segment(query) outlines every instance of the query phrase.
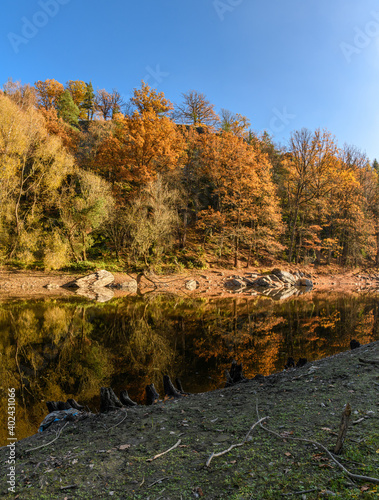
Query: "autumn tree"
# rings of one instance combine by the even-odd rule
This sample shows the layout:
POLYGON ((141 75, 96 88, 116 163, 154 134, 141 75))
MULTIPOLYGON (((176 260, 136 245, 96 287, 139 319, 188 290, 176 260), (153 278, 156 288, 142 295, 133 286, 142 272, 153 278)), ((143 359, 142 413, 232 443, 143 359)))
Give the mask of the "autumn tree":
POLYGON ((118 113, 122 112, 125 103, 122 97, 119 92, 115 89, 110 93, 104 89, 96 90, 94 101, 95 109, 101 116, 105 120, 113 117, 118 113))
POLYGON ((36 106, 37 102, 36 92, 35 88, 28 84, 23 84, 19 81, 14 82, 12 78, 9 78, 3 86, 3 90, 4 94, 13 100, 18 106, 22 108, 26 108, 36 106))
POLYGON ((239 252, 242 245, 249 249, 250 254, 258 255, 264 249, 274 251, 279 249, 276 239, 281 230, 281 225, 279 204, 271 177, 271 166, 266 155, 262 154, 260 150, 249 145, 242 139, 228 132, 224 132, 220 135, 210 134, 203 134, 199 140, 199 152, 201 168, 211 187, 212 205, 200 214, 200 226, 208 230, 213 229, 215 233, 233 241, 234 253, 234 266, 238 266, 239 252))
POLYGON ((173 109, 173 105, 170 101, 166 99, 163 92, 157 92, 156 89, 153 89, 143 81, 140 89, 134 89, 134 93, 132 98, 130 100, 135 107, 139 114, 146 112, 151 113, 158 115, 165 115, 173 109))
MULTIPOLYGON (((327 131, 317 130, 313 133, 306 129, 294 132, 291 136, 288 150, 284 157, 283 164, 286 170, 286 214, 288 222, 289 241, 288 260, 292 262, 296 241, 296 237, 299 236, 298 229, 304 211, 316 206, 316 202, 330 193, 335 186, 338 161, 337 154, 337 147, 333 138, 327 131)), ((323 202, 317 206, 323 209, 323 202)))
POLYGON ((197 127, 205 126, 214 127, 219 124, 220 119, 214 110, 214 105, 208 100, 204 94, 190 89, 190 91, 182 94, 183 98, 183 102, 176 106, 174 117, 180 123, 193 125, 197 127))
POLYGON ((223 131, 230 132, 237 136, 246 138, 248 135, 250 125, 250 121, 244 116, 238 113, 233 113, 230 111, 225 109, 221 109, 221 121, 220 126, 223 131))
POLYGON ((0 149, 1 153, 0 160, 1 199, 0 210, 0 247, 4 255, 10 258, 18 256, 26 262, 34 259, 43 243, 42 233, 44 229, 43 225, 55 199, 59 196, 58 192, 67 175, 73 170, 73 160, 66 152, 59 137, 48 134, 42 115, 32 108, 23 110, 7 97, 0 95, 0 149))
POLYGON ((44 108, 47 110, 57 106, 59 98, 64 92, 64 86, 60 83, 53 79, 48 79, 44 81, 36 81, 35 85, 37 96, 39 106, 44 108))
POLYGON ((113 199, 111 194, 110 187, 105 181, 91 172, 80 171, 71 177, 70 181, 63 190, 59 200, 59 209, 63 227, 62 230, 68 241, 72 256, 75 261, 87 261, 87 252, 93 243, 93 234, 103 223, 110 216, 113 206, 113 199))
POLYGON ((87 85, 84 81, 78 80, 69 80, 66 84, 66 90, 68 90, 72 97, 74 104, 78 107, 79 113, 79 118, 85 119, 87 115, 87 110, 85 106, 85 102, 87 94, 87 85))
MULTIPOLYGON (((159 173, 163 174, 177 167, 183 153, 183 137, 178 128, 168 117, 157 114, 153 111, 145 111, 142 107, 140 111, 136 110, 132 116, 117 115, 115 121, 115 130, 112 136, 107 138, 99 148, 95 163, 98 172, 110 181, 115 187, 121 189, 126 194, 130 191, 142 186, 148 182, 154 180, 159 173)), ((138 101, 138 93, 133 97, 138 101)), ((145 103, 150 110, 152 108, 145 103)))
POLYGON ((86 84, 86 89, 82 105, 83 108, 86 112, 86 116, 88 120, 92 120, 95 112, 95 93, 91 82, 87 83, 86 84))

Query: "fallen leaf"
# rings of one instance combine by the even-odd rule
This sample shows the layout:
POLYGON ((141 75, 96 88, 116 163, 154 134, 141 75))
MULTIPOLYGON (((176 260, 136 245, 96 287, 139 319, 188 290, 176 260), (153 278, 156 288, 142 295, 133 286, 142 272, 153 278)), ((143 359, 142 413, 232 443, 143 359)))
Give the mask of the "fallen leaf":
POLYGON ((285 452, 284 454, 288 457, 292 456, 290 452, 285 452))
POLYGON ((131 445, 129 444, 123 444, 125 445, 121 445, 117 448, 120 450, 124 450, 130 448, 131 445))

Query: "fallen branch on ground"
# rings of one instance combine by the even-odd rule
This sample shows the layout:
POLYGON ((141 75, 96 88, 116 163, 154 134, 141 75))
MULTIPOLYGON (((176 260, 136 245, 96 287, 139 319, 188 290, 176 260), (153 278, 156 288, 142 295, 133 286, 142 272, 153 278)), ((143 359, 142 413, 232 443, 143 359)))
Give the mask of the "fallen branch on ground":
POLYGON ((154 461, 156 459, 166 454, 179 446, 181 442, 181 439, 179 439, 177 443, 173 446, 167 450, 159 454, 154 456, 153 458, 145 460, 148 462, 154 461))
MULTIPOLYGON (((315 441, 304 438, 297 438, 286 436, 285 438, 286 440, 290 440, 304 442, 312 444, 321 449, 324 450, 340 469, 344 471, 346 475, 352 479, 370 482, 375 484, 379 484, 379 479, 367 476, 363 476, 352 473, 345 468, 334 456, 324 445, 315 441)), ((274 435, 282 440, 284 439, 280 434, 265 427, 258 421, 261 428, 265 430, 265 431, 274 435)), ((257 414, 259 419, 258 406, 257 408, 257 414)))
POLYGON ((121 421, 114 425, 110 427, 105 429, 107 431, 108 431, 120 425, 127 417, 127 413, 125 410, 125 416, 121 421))
POLYGON ((215 453, 213 452, 208 459, 206 463, 206 467, 210 467, 209 466, 213 458, 221 456, 229 452, 234 448, 243 446, 247 441, 251 433, 256 426, 265 420, 269 418, 268 416, 262 418, 253 424, 246 435, 242 442, 235 444, 231 445, 228 449, 221 452, 215 453))
POLYGON ((51 441, 50 442, 34 448, 27 449, 26 451, 29 452, 34 451, 41 448, 48 446, 57 440, 59 437, 64 428, 68 425, 69 422, 67 422, 62 426, 57 433, 56 437, 51 441))
POLYGON ((161 481, 166 480, 170 478, 168 477, 164 477, 155 481, 146 487, 149 488, 153 486, 158 483, 163 482, 161 481))

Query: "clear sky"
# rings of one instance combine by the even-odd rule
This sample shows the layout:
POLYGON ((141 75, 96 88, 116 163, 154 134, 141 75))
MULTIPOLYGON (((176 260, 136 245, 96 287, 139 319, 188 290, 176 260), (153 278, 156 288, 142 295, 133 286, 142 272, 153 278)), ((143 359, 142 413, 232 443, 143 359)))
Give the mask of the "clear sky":
POLYGON ((379 157, 379 2, 371 0, 167 0, 5 0, 2 4, 0 23, 0 82, 4 83, 8 77, 27 83, 53 78, 63 83, 70 79, 92 81, 94 88, 118 89, 125 98, 131 97, 132 89, 139 86, 142 79, 165 94, 172 102, 181 102, 181 93, 192 89, 205 93, 218 111, 223 108, 246 115, 256 131, 268 130, 278 142, 285 143, 293 129, 325 127, 334 134, 341 146, 346 142, 366 151, 370 158, 379 157))

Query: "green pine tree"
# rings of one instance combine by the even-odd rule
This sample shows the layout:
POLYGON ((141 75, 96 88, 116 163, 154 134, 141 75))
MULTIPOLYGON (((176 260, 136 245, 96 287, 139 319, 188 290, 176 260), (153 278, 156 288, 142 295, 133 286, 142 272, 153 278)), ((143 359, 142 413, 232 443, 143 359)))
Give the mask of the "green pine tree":
POLYGON ((74 102, 71 93, 67 90, 65 90, 59 99, 57 104, 58 116, 62 118, 66 122, 71 125, 74 126, 78 125, 78 119, 80 112, 79 108, 74 102))
POLYGON ((95 95, 91 81, 90 83, 86 83, 86 92, 83 104, 83 108, 87 110, 87 117, 88 121, 93 119, 94 111, 94 101, 95 95))

